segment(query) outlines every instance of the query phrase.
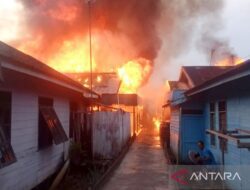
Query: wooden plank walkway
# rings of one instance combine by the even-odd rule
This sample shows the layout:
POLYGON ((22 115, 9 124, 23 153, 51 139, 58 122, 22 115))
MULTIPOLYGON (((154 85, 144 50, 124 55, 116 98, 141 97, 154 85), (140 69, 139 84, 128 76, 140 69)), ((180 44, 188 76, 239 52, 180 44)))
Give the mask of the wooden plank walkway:
POLYGON ((153 190, 158 190, 175 189, 168 184, 168 174, 167 170, 168 164, 163 151, 160 145, 160 141, 157 129, 144 128, 131 147, 129 151, 118 168, 117 169, 106 184, 102 189, 105 190, 153 190))

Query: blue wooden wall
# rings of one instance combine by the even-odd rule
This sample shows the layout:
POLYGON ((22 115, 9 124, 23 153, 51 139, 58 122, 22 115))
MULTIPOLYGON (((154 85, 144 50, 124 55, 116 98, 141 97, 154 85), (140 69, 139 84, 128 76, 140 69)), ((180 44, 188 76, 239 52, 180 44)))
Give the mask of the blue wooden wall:
MULTIPOLYGON (((227 98, 225 99, 227 103, 227 129, 229 130, 233 130, 237 128, 248 130, 250 131, 250 92, 242 92, 238 94, 235 94, 227 95, 227 98)), ((225 154, 225 165, 228 164, 233 165, 246 164, 250 164, 250 150, 248 149, 239 149, 233 142, 229 141, 228 142, 228 149, 226 153, 225 154)), ((209 146, 215 155, 216 159, 218 163, 221 163, 221 152, 219 148, 219 141, 217 137, 216 140, 216 145, 211 147, 210 142, 210 135, 206 135, 206 142, 207 146, 209 146)), ((205 108, 205 117, 206 129, 209 129, 210 123, 209 116, 209 101, 208 101, 205 108)), ((218 101, 220 100, 214 100, 216 103, 216 124, 215 126, 216 130, 219 130, 218 113, 218 101)), ((248 141, 250 142, 250 138, 248 141)))
POLYGON ((180 155, 181 161, 184 163, 189 163, 190 161, 188 155, 189 150, 198 151, 197 141, 202 140, 204 140, 204 115, 194 115, 190 114, 186 115, 187 114, 183 115, 182 114, 181 125, 181 132, 180 155))
MULTIPOLYGON (((180 139, 179 146, 179 163, 190 163, 188 156, 189 149, 190 150, 198 151, 197 142, 199 140, 204 140, 205 136, 204 137, 205 132, 204 113, 202 115, 192 114, 186 114, 180 113, 180 121, 179 126, 180 124, 179 139, 180 139)), ((189 110, 203 110, 204 106, 203 103, 199 102, 190 102, 183 104, 181 107, 182 110, 186 109, 189 110)))
MULTIPOLYGON (((227 130, 233 130, 237 128, 248 130, 250 131, 250 92, 246 91, 240 91, 236 92, 228 92, 225 99, 227 103, 227 130)), ((250 165, 250 149, 243 148, 239 149, 233 142, 229 141, 228 142, 227 150, 224 155, 224 165, 235 165, 239 166, 250 165)), ((219 147, 219 141, 216 136, 216 142, 215 146, 210 146, 210 135, 206 135, 205 141, 206 145, 213 153, 215 157, 218 164, 222 164, 222 154, 219 147)), ((208 100, 205 107, 205 125, 206 129, 209 129, 210 123, 209 116, 210 118, 209 109, 209 100, 208 100)), ((249 188, 250 180, 244 180, 240 185, 236 183, 230 183, 231 188, 236 188, 240 187, 243 189, 248 186, 249 188)), ((218 113, 218 101, 221 99, 213 99, 214 102, 216 102, 216 124, 215 126, 216 130, 219 130, 218 113)), ((250 142, 250 139, 246 140, 246 141, 250 142)))

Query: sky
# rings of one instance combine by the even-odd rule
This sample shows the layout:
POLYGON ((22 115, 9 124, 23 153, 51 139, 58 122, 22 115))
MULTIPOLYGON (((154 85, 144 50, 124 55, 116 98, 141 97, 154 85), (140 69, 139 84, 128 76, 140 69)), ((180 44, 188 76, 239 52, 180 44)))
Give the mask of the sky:
MULTIPOLYGON (((222 11, 222 23, 223 25, 220 31, 217 31, 219 36, 224 39, 225 39, 229 42, 229 46, 232 48, 234 53, 238 56, 243 59, 250 59, 250 46, 249 48, 250 40, 249 36, 250 32, 250 20, 249 22, 250 14, 250 0, 225 0, 225 5, 222 11)), ((209 65, 209 61, 206 56, 199 51, 196 44, 194 39, 190 49, 187 49, 184 53, 170 61, 170 63, 166 63, 167 66, 163 68, 157 68, 162 66, 159 62, 163 62, 161 57, 164 57, 164 48, 160 51, 159 56, 159 60, 156 60, 156 68, 153 74, 151 81, 158 80, 164 81, 169 80, 176 80, 178 79, 181 66, 202 65, 209 65), (161 77, 159 78, 159 72, 165 73, 161 77)), ((164 47, 164 41, 163 44, 164 47)))
MULTIPOLYGON (((221 37, 228 39, 230 46, 238 56, 244 59, 250 58, 250 52, 249 48, 250 40, 249 36, 250 32, 250 24, 249 20, 250 16, 250 0, 225 0, 225 6, 223 10, 222 16, 222 20, 224 25, 219 33, 221 37)), ((22 32, 21 28, 22 18, 18 15, 24 11, 21 4, 14 0, 0 0, 0 40, 6 42, 14 39, 18 36, 21 37, 22 32)), ((205 56, 197 50, 197 46, 193 43, 190 48, 184 53, 168 63, 168 67, 162 69, 164 76, 159 80, 172 79, 176 79, 179 74, 179 68, 184 65, 208 65, 209 63, 205 56)), ((164 40, 163 42, 163 50, 159 54, 159 58, 164 52, 164 40)), ((156 77, 153 73, 153 78, 156 77)))
POLYGON ((6 42, 10 41, 8 40, 13 40, 19 35, 22 18, 19 18, 21 17, 17 15, 23 11, 22 5, 15 0, 0 0, 0 40, 6 42))
POLYGON ((227 0, 227 5, 225 9, 224 14, 225 27, 223 31, 224 34, 229 37, 231 46, 232 46, 237 54, 244 59, 246 58, 250 58, 250 51, 249 44, 250 40, 249 36, 250 32, 250 20, 249 22, 250 14, 250 1, 248 0, 227 0))

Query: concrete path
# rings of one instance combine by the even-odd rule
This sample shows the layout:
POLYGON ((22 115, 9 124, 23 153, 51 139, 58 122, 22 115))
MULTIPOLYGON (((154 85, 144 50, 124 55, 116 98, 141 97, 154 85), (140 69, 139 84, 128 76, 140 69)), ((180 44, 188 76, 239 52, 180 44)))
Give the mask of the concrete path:
POLYGON ((141 133, 131 147, 127 154, 118 168, 111 177, 107 184, 103 188, 103 190, 158 190, 175 189, 168 184, 168 173, 167 171, 168 163, 164 155, 164 153, 160 145, 160 141, 157 130, 144 128, 141 133))

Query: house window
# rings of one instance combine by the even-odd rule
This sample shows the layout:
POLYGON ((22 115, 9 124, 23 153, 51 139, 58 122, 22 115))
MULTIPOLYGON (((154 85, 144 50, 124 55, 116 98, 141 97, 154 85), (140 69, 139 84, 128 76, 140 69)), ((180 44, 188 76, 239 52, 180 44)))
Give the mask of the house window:
POLYGON ((43 107, 48 107, 53 108, 53 99, 45 98, 39 98, 39 124, 38 129, 39 127, 38 143, 38 147, 39 149, 43 149, 48 147, 52 145, 53 144, 52 137, 52 136, 45 120, 43 116, 42 111, 43 107))
MULTIPOLYGON (((210 130, 215 130, 215 103, 210 103, 210 130)), ((216 140, 215 135, 211 134, 210 137, 210 144, 214 146, 216 145, 216 140)))
POLYGON ((11 143, 11 93, 7 92, 4 92, 0 91, 0 168, 1 168, 12 163, 16 161, 15 155, 14 153, 10 141, 11 143))
POLYGON ((53 101, 52 99, 44 98, 39 98, 39 128, 38 145, 39 149, 47 148, 48 147, 52 145, 53 140, 55 144, 59 144, 68 140, 67 136, 57 115, 53 107, 53 101))
MULTIPOLYGON (((221 101, 218 103, 219 115, 219 131, 224 134, 228 133, 227 132, 227 125, 226 116, 227 108, 226 101, 221 101)), ((220 149, 224 150, 225 152, 227 149, 227 141, 223 139, 220 139, 220 149)))

